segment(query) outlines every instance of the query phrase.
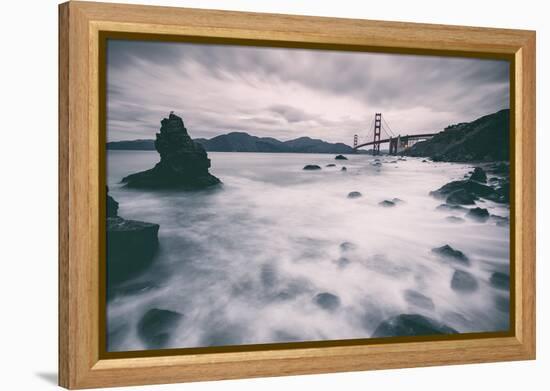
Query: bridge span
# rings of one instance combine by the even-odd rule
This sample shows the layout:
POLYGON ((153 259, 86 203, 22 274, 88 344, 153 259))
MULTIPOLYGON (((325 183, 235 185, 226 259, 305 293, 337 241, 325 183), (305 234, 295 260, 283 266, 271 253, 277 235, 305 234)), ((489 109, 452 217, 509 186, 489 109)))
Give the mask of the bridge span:
MULTIPOLYGON (((372 146, 373 155, 378 155, 380 152, 380 145, 382 144, 389 143, 389 154, 394 155, 412 146, 411 142, 414 142, 428 139, 439 133, 429 133, 406 135, 395 135, 387 123, 382 117, 382 113, 376 113, 373 122, 374 127, 372 129, 372 141, 367 141, 360 144, 358 134, 354 135, 353 149, 356 151, 360 148, 370 146, 372 146), (381 137, 383 130, 386 134, 386 138, 381 137)), ((371 132, 370 129, 367 133, 367 140, 371 132)))

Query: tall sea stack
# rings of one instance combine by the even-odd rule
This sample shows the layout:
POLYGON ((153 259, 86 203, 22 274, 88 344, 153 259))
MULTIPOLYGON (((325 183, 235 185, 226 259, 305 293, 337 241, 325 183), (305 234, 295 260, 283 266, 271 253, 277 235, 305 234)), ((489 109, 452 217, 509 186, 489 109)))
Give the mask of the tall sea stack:
POLYGON ((186 190, 198 190, 220 184, 220 180, 209 173, 210 161, 202 145, 194 142, 186 131, 182 118, 170 112, 169 118, 164 118, 161 122, 160 133, 156 133, 155 147, 162 159, 151 169, 127 176, 122 180, 128 187, 139 188, 180 188, 186 190))

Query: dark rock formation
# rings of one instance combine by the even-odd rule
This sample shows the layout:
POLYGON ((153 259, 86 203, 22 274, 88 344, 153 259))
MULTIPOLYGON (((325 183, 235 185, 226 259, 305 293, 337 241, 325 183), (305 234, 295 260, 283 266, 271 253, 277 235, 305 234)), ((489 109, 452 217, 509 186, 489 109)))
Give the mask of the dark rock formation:
POLYGON ((495 221, 497 226, 508 226, 509 224, 509 219, 510 218, 501 216, 495 215, 491 215, 490 218, 491 220, 495 221))
POLYGON ((337 155, 335 158, 335 160, 349 160, 346 157, 340 154, 341 155, 337 155))
POLYGON ((500 311, 504 313, 509 313, 510 309, 510 301, 508 296, 500 296, 500 295, 495 297, 495 307, 500 311))
POLYGON ((510 281, 509 275, 501 272, 493 272, 490 278, 490 282, 492 286, 498 289, 507 290, 509 290, 509 279, 510 281))
POLYGON ((159 225, 145 222, 124 219, 120 217, 109 217, 107 220, 107 279, 109 285, 118 283, 133 277, 146 269, 151 264, 158 247, 158 235, 159 225))
POLYGON ((313 299, 314 303, 320 307, 326 310, 332 311, 337 309, 340 305, 340 301, 339 297, 330 293, 324 292, 316 295, 313 299))
POLYGON ((303 167, 303 170, 320 170, 321 168, 320 166, 316 165, 307 165, 303 167))
POLYGON ((393 207, 397 204, 395 202, 387 200, 383 200, 385 201, 379 202, 379 204, 380 206, 385 207, 393 207))
POLYGON ((469 264, 469 260, 467 256, 462 252, 458 250, 453 249, 452 247, 447 244, 445 245, 437 248, 433 248, 431 251, 439 255, 452 260, 457 261, 463 264, 469 264))
POLYGON ((385 320, 378 325, 372 336, 373 338, 386 337, 409 336, 431 335, 452 334, 457 334, 458 332, 454 329, 434 319, 417 314, 402 314, 385 320))
POLYGON ((485 198, 494 194, 495 190, 489 186, 480 183, 475 181, 469 180, 464 180, 460 181, 453 181, 446 184, 440 188, 434 191, 432 191, 428 194, 437 198, 444 198, 454 192, 459 190, 463 190, 468 193, 475 197, 483 197, 485 198))
POLYGON ((463 189, 459 189, 449 194, 446 199, 446 203, 452 205, 474 205, 477 198, 470 193, 463 189))
POLYGON ((463 218, 455 216, 448 216, 444 219, 446 219, 446 221, 456 224, 459 224, 464 222, 465 220, 463 218))
POLYGON ((327 164, 326 167, 334 167, 337 165, 333 164, 327 164))
POLYGON ((341 169, 341 171, 347 171, 347 169, 344 165, 341 169))
POLYGON ((436 210, 443 211, 463 211, 467 209, 463 206, 457 205, 442 204, 438 206, 437 205, 436 210))
POLYGON ((485 171, 480 167, 475 167, 473 172, 470 177, 470 179, 474 181, 486 183, 487 181, 487 177, 485 171))
POLYGON ((356 191, 351 191, 353 192, 348 193, 347 198, 358 198, 362 197, 362 194, 360 192, 356 191))
MULTIPOLYGON (((114 200, 111 196, 107 194, 107 195, 106 204, 106 209, 107 217, 117 217, 118 215, 118 210, 119 206, 118 202, 114 200)), ((108 193, 109 190, 107 186, 107 193, 108 193)))
POLYGON ((429 140, 419 142, 403 152, 406 156, 430 157, 435 161, 469 162, 474 161, 508 161, 510 155, 509 132, 509 108, 480 118, 470 123, 462 123, 449 126, 429 140))
POLYGON ((472 292, 478 289, 478 282, 472 274, 465 271, 459 270, 455 270, 452 277, 451 284, 451 288, 456 291, 463 292, 472 292))
POLYGON ((433 310, 435 306, 432 299, 416 291, 412 290, 406 290, 404 293, 404 298, 408 303, 424 309, 433 310))
POLYGON ((187 190, 197 190, 220 184, 220 180, 209 173, 210 161, 205 150, 200 144, 193 142, 187 131, 181 118, 172 113, 161 121, 160 133, 156 134, 155 148, 159 152, 161 159, 152 169, 127 176, 122 180, 128 187, 157 189, 158 188, 179 188, 187 190))
POLYGON ((484 222, 488 220, 489 218, 489 213, 487 209, 476 207, 478 208, 474 208, 470 209, 466 215, 466 217, 476 221, 479 222, 484 222))
POLYGON ((145 313, 139 322, 137 326, 138 335, 144 343, 149 349, 161 349, 166 347, 170 341, 171 335, 183 317, 182 314, 172 311, 154 308, 145 313))

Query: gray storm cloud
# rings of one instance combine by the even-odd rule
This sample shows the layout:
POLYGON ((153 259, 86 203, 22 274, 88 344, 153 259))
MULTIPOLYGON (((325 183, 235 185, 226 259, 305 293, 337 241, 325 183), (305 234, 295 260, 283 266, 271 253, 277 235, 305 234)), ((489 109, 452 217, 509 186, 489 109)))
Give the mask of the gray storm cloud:
POLYGON ((107 48, 107 118, 108 140, 128 140, 142 138, 153 138, 162 117, 172 110, 182 116, 193 138, 210 137, 234 131, 244 131, 257 136, 269 136, 284 140, 304 136, 351 144, 354 134, 365 135, 375 112, 381 112, 395 134, 408 134, 438 131, 453 123, 469 121, 509 106, 509 62, 503 61, 427 56, 215 45, 109 40, 107 48))

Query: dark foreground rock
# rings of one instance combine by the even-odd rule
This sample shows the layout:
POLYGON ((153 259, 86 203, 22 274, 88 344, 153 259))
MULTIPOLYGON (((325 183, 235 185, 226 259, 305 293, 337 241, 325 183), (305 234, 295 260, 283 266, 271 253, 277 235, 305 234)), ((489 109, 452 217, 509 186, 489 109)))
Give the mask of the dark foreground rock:
POLYGON ((314 303, 320 307, 326 310, 332 311, 337 309, 340 305, 340 301, 339 297, 330 293, 324 292, 316 295, 313 299, 314 303))
POLYGON ((138 335, 145 345, 150 349, 161 349, 167 347, 174 329, 176 328, 183 317, 182 314, 172 311, 154 308, 145 313, 139 322, 137 327, 138 335))
POLYGON ((429 193, 430 195, 440 199, 445 198, 451 194, 457 191, 462 190, 468 193, 474 197, 486 197, 491 196, 495 194, 495 190, 491 187, 481 183, 469 179, 465 180, 453 181, 446 184, 440 188, 436 190, 429 193))
POLYGON ((433 310, 435 306, 432 299, 416 291, 412 290, 406 290, 404 293, 404 298, 408 303, 424 309, 433 310))
POLYGON ((484 222, 488 220, 490 216, 488 211, 487 209, 476 207, 478 208, 474 208, 470 209, 466 215, 466 217, 478 222, 484 222))
POLYGON ((470 177, 470 179, 474 181, 486 183, 487 181, 487 176, 483 168, 479 167, 475 167, 473 172, 470 177))
POLYGON ((160 155, 161 160, 151 169, 127 176, 122 180, 128 187, 156 189, 161 188, 178 188, 186 190, 195 190, 207 188, 222 183, 219 179, 209 173, 210 161, 202 145, 193 141, 187 132, 182 119, 171 112, 168 118, 164 118, 161 122, 160 133, 156 134, 155 147, 160 155))
POLYGON ((470 273, 465 271, 459 270, 455 270, 452 277, 451 284, 451 288, 456 291, 468 293, 466 292, 472 292, 478 289, 478 283, 474 276, 470 273))
POLYGON ((510 281, 509 275, 501 272, 493 272, 490 278, 490 282, 492 286, 498 289, 507 290, 509 290, 509 279, 510 281))
POLYGON ((349 160, 343 155, 337 155, 335 158, 335 160, 349 160))
POLYGON ((124 219, 120 217, 109 217, 107 220, 107 279, 109 285, 119 283, 133 277, 146 269, 151 264, 158 247, 158 235, 159 225, 151 223, 124 219))
POLYGON ((347 171, 347 169, 344 165, 341 169, 341 171, 347 171))
POLYGON ((379 202, 379 205, 383 207, 393 207, 397 204, 394 202, 389 200, 386 200, 379 202))
MULTIPOLYGON (((119 206, 118 202, 114 200, 111 196, 107 194, 106 206, 107 217, 117 217, 118 215, 118 210, 119 206)), ((107 192, 108 194, 109 189, 107 187, 107 192)))
POLYGON ((303 167, 303 170, 320 170, 321 168, 320 166, 316 165, 307 165, 303 167))
POLYGON ((348 192, 347 198, 358 198, 362 197, 362 193, 361 193, 357 191, 353 191, 349 193, 348 192))
POLYGON ((433 335, 450 334, 457 334, 458 332, 454 329, 434 319, 416 314, 402 314, 388 319, 380 323, 372 335, 373 338, 386 337, 409 336, 433 335))
POLYGON ((326 167, 334 167, 337 165, 333 164, 327 164, 326 167))
POLYGON ((453 249, 450 245, 446 244, 446 245, 437 248, 433 248, 431 251, 443 257, 465 264, 469 264, 469 260, 467 256, 462 252, 458 250, 453 249))
POLYGON ((474 205, 477 198, 470 193, 463 189, 459 189, 449 194, 446 199, 446 203, 450 205, 474 205))

